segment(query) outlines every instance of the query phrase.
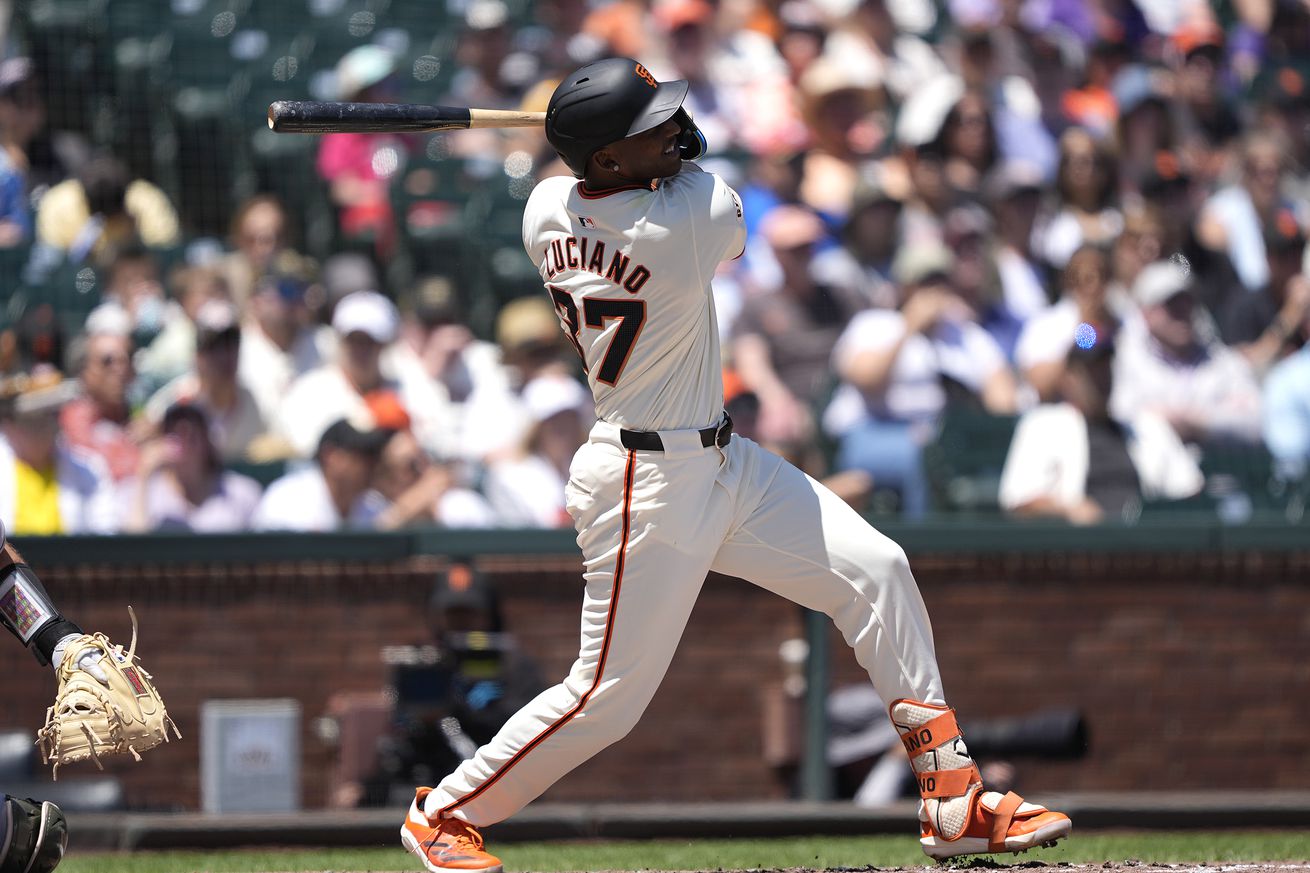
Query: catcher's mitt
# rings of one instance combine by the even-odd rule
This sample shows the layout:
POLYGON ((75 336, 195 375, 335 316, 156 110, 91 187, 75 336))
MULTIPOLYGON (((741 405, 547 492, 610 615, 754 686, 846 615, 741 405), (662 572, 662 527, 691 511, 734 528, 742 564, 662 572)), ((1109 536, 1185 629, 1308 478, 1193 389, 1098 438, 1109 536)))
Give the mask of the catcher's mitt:
POLYGON ((104 634, 85 634, 71 641, 64 650, 58 671, 59 688, 55 704, 48 709, 46 722, 37 739, 45 763, 53 763, 54 779, 60 766, 90 758, 102 769, 101 755, 130 754, 139 761, 140 753, 168 740, 168 727, 181 738, 148 674, 137 662, 135 656, 137 624, 134 612, 129 608, 132 625, 132 641, 127 651, 110 643, 104 634))

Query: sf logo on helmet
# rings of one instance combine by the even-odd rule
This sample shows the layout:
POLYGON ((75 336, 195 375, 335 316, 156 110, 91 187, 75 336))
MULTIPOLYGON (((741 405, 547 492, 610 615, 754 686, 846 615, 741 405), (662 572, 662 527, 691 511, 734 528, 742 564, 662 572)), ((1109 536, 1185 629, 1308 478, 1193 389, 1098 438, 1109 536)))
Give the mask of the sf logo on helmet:
POLYGON ((638 63, 635 68, 636 74, 645 81, 653 88, 659 86, 656 80, 653 76, 645 67, 638 63))

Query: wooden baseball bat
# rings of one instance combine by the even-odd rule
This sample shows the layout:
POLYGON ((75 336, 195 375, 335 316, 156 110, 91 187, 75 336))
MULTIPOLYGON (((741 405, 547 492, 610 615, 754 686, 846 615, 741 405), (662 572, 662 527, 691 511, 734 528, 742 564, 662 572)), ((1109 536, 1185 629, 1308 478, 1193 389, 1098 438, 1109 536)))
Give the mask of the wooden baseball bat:
POLYGON ((268 125, 273 131, 298 133, 438 131, 474 128, 543 126, 546 113, 439 106, 423 104, 391 104, 303 101, 275 101, 268 108, 268 125))

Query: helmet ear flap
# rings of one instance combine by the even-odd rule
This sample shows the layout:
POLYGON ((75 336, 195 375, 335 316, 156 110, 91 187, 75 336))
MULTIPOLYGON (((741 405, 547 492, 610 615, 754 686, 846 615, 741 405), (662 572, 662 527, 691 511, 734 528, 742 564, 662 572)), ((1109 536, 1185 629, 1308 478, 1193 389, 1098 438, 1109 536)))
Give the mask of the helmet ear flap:
POLYGON ((703 156, 708 150, 707 140, 685 108, 680 107, 672 117, 681 129, 677 142, 681 158, 685 160, 695 160, 703 156))

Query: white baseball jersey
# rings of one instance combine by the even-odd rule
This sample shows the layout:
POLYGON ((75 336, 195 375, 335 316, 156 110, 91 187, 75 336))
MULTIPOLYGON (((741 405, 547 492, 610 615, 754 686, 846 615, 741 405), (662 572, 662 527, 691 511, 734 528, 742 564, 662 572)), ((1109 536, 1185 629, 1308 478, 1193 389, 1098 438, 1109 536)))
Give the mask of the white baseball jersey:
POLYGON ((539 182, 525 206, 523 229, 524 247, 537 266, 567 334, 583 358, 599 418, 625 428, 647 431, 704 428, 720 420, 723 402, 720 350, 710 282, 719 263, 742 253, 746 234, 739 197, 721 178, 687 162, 679 174, 659 181, 654 188, 636 184, 592 193, 571 177, 552 177, 539 182))

